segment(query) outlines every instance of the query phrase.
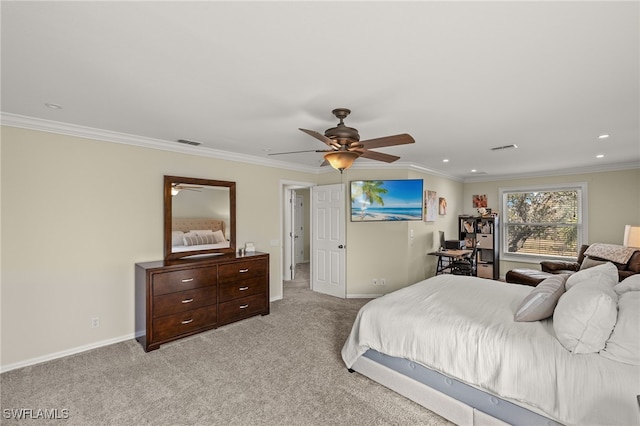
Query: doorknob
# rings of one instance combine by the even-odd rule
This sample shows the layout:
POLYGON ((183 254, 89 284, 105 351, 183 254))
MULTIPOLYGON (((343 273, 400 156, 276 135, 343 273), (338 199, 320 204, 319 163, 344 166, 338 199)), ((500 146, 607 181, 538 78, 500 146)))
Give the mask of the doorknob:
POLYGON ((338 248, 343 249, 344 247, 344 245, 339 245, 338 248))

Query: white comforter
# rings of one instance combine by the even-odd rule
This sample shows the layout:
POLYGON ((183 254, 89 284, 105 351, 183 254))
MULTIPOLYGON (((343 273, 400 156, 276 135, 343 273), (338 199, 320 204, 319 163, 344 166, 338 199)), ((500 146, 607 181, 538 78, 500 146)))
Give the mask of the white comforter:
POLYGON ((350 335, 342 350, 342 358, 350 368, 358 357, 371 348, 387 355, 409 359, 565 424, 640 425, 640 409, 636 397, 640 392, 640 367, 616 362, 596 354, 573 355, 560 344, 555 337, 551 319, 535 322, 514 322, 513 317, 519 303, 531 291, 531 287, 505 283, 472 277, 439 275, 371 301, 359 311, 350 335))

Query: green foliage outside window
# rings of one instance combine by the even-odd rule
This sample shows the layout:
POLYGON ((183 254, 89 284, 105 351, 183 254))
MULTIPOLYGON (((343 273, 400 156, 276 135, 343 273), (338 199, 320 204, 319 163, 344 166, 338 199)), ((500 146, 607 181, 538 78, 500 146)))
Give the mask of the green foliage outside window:
POLYGON ((579 205, 579 190, 550 190, 548 191, 516 192, 508 192, 504 193, 507 211, 505 220, 506 242, 505 252, 510 253, 529 254, 547 256, 576 257, 578 249, 579 205))

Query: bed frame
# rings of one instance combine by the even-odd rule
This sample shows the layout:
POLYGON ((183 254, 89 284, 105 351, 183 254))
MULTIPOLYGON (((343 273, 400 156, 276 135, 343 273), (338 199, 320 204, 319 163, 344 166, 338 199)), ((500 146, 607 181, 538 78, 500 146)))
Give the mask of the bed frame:
POLYGON ((555 421, 537 413, 456 380, 423 366, 407 360, 386 355, 370 349, 358 359, 350 371, 355 371, 410 399, 426 408, 459 425, 561 425, 555 421))

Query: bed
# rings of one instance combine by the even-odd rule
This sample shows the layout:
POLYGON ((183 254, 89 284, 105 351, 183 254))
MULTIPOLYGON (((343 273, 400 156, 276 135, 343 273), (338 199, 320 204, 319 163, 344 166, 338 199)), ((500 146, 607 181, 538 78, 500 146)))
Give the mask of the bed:
MULTIPOLYGON (((359 312, 342 351, 342 357, 347 367, 373 379, 458 424, 570 424, 640 425, 640 372, 638 348, 638 325, 640 321, 640 279, 617 284, 617 272, 608 268, 606 281, 595 269, 574 279, 566 276, 556 278, 554 297, 542 284, 537 294, 528 286, 506 283, 473 277, 439 275, 368 302, 359 312), (570 340, 575 318, 589 313, 577 305, 598 296, 597 310, 608 303, 606 313, 596 329, 606 341, 604 349, 593 352, 585 342, 570 340), (543 301, 552 312, 550 318, 514 321, 514 315, 532 314, 532 300, 543 301)), ((590 321, 599 316, 590 314, 590 321)))
POLYGON ((208 218, 172 218, 172 253, 180 252, 226 248, 231 247, 226 234, 226 226, 223 220, 208 218))

